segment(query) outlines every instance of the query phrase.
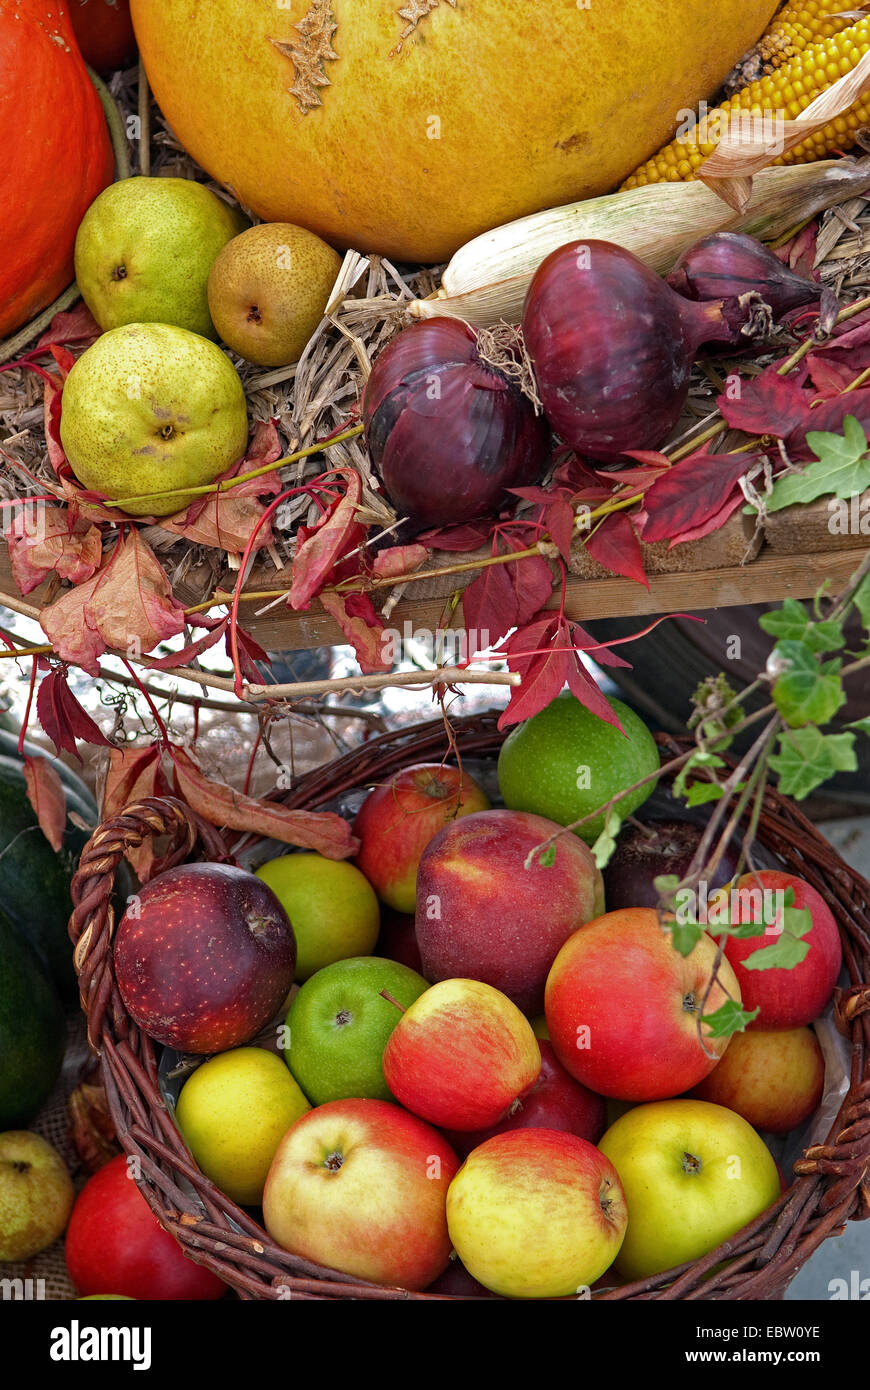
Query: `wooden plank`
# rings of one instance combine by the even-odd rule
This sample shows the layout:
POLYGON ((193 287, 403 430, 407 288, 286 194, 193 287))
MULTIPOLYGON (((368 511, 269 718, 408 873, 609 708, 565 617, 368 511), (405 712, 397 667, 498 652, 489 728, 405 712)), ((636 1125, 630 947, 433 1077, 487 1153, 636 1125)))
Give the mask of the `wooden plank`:
MULTIPOLYGON (((842 587, 863 560, 867 547, 846 552, 786 556, 763 551, 759 558, 745 566, 651 577, 649 591, 633 581, 619 578, 590 580, 569 576, 566 588, 566 614, 577 621, 628 616, 648 616, 677 611, 691 611, 812 597, 827 578, 834 591, 842 587)), ((310 612, 292 613, 283 604, 258 618, 247 611, 244 626, 268 651, 291 650, 344 643, 345 639, 334 621, 317 608, 316 599, 310 612)), ((445 597, 411 599, 412 584, 389 618, 388 626, 402 634, 407 621, 415 632, 462 625, 445 619, 445 597)), ((558 608, 559 596, 555 592, 548 606, 558 608)))
MULTIPOLYGON (((584 623, 596 618, 643 617, 678 611, 692 611, 812 597, 826 579, 834 591, 842 587, 864 558, 866 546, 845 551, 785 555, 765 547, 757 559, 746 565, 650 576, 650 589, 622 578, 588 579, 569 575, 566 586, 566 615, 584 623)), ((289 651, 343 644, 346 640, 337 625, 314 601, 310 611, 294 613, 282 603, 257 618, 258 601, 242 605, 243 625, 268 651, 289 651)), ((461 617, 448 618, 449 593, 473 579, 473 572, 422 582, 419 587, 409 584, 386 625, 404 636, 406 622, 414 633, 461 626, 461 617)), ((0 606, 3 591, 17 595, 5 547, 0 547, 0 606)), ((273 572, 262 566, 250 581, 254 589, 282 587, 273 572)), ((47 586, 42 586, 25 600, 38 607, 47 586)), ((558 608, 559 596, 556 590, 548 606, 558 608)), ((431 567, 445 560, 435 556, 431 567)), ((289 585, 289 574, 282 580, 289 585)))

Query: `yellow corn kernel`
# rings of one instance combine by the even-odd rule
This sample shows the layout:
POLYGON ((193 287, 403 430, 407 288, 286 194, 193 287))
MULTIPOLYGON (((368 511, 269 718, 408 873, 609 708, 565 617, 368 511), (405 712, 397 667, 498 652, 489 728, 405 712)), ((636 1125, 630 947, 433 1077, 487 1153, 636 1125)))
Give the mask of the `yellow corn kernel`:
MULTIPOLYGON (((853 24, 834 36, 807 47, 777 72, 754 81, 705 116, 696 128, 678 137, 635 171, 621 186, 625 189, 636 188, 642 175, 646 185, 673 178, 672 169, 690 164, 694 172, 683 177, 693 178, 699 165, 715 148, 729 122, 765 117, 768 121, 798 118, 820 93, 832 85, 829 75, 832 66, 842 76, 851 71, 870 49, 870 22, 870 18, 853 24)), ((833 120, 812 137, 773 162, 777 164, 796 164, 844 152, 853 147, 858 130, 870 124, 870 96, 868 92, 837 120, 833 120)))
POLYGON ((763 64, 763 71, 771 74, 809 46, 836 35, 851 25, 853 21, 848 18, 836 18, 839 13, 850 8, 849 0, 789 0, 773 19, 756 47, 763 64))

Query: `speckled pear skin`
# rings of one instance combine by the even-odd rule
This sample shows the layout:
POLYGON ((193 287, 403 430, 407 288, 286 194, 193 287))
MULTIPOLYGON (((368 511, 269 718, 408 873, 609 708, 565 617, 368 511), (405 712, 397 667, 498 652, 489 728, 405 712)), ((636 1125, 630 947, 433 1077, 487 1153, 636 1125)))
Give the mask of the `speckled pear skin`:
POLYGON ((249 225, 244 215, 201 184, 184 178, 136 177, 112 183, 91 205, 80 224, 75 243, 75 274, 82 296, 101 328, 107 330, 132 322, 164 322, 213 338, 217 336, 208 310, 207 282, 212 263, 225 244, 249 225))
POLYGON ((248 439, 247 409, 241 379, 227 356, 211 341, 170 324, 129 324, 103 334, 73 366, 63 388, 60 439, 75 476, 83 486, 113 500, 147 494, 148 499, 124 509, 132 515, 171 515, 187 507, 194 496, 161 497, 162 490, 208 485, 244 456, 248 439))
POLYGON ((226 244, 213 263, 208 280, 208 302, 213 321, 221 339, 243 358, 259 366, 281 366, 297 362, 321 320, 342 264, 340 256, 327 243, 307 230, 289 223, 264 223, 249 229, 226 244))

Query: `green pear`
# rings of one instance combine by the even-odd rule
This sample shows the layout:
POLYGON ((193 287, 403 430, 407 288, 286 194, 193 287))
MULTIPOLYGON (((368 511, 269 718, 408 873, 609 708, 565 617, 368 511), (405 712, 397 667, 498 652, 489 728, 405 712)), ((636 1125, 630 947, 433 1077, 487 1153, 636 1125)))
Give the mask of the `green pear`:
POLYGON ((75 1197, 72 1180, 63 1159, 45 1139, 31 1131, 8 1131, 0 1135, 0 1261, 27 1260, 52 1244, 64 1232, 75 1197))
POLYGON ((85 487, 111 499, 147 496, 125 509, 129 514, 161 516, 179 512, 194 496, 166 497, 163 492, 211 483, 244 456, 248 438, 246 401, 241 381, 231 361, 213 342, 181 328, 159 322, 121 326, 100 336, 71 368, 63 389, 60 440, 75 475, 85 487))
POLYGON ((248 224, 246 219, 201 184, 183 178, 133 177, 109 185, 90 206, 79 227, 75 245, 75 274, 83 299, 103 331, 129 323, 164 322, 213 338, 217 336, 208 310, 207 285, 211 265, 222 248, 248 224))
POLYGON ((208 279, 208 304, 216 330, 225 343, 246 360, 261 366, 282 366, 296 362, 321 321, 342 262, 336 251, 316 235, 290 223, 266 223, 249 228, 224 246, 213 262, 208 279))

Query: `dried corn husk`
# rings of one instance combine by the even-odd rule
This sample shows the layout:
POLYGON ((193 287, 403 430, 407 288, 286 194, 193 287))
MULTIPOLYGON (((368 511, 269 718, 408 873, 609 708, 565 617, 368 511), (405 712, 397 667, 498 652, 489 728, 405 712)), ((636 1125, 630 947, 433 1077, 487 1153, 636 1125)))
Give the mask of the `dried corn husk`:
POLYGON ((771 242, 825 209, 870 190, 870 156, 764 169, 754 179, 751 201, 742 215, 735 212, 700 181, 667 183, 625 191, 535 214, 487 232, 461 247, 446 267, 438 294, 408 306, 415 317, 453 316, 482 327, 504 320, 512 324, 520 321, 526 292, 534 272, 547 255, 570 240, 603 239, 625 247, 660 274, 666 274, 689 245, 718 230, 740 231, 771 242))

